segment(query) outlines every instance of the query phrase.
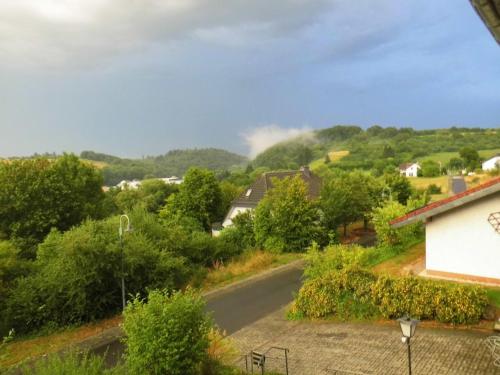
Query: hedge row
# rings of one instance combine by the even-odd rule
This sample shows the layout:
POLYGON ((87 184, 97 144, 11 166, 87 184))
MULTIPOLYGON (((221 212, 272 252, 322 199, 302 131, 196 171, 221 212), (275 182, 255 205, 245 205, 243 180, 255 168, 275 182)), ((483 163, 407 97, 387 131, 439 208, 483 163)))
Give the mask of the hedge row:
POLYGON ((397 318, 407 315, 420 319, 435 320, 446 323, 463 324, 475 324, 484 316, 488 301, 485 289, 477 286, 461 285, 412 277, 378 277, 370 271, 357 267, 352 267, 331 272, 305 282, 298 294, 291 312, 295 316, 302 317, 319 318, 334 315, 344 318, 366 318, 380 315, 389 319, 397 318))

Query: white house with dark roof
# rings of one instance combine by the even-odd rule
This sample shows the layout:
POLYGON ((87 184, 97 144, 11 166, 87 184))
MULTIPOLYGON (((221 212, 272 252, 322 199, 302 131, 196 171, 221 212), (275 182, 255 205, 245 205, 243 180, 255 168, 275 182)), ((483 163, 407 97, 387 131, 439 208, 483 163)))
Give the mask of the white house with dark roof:
POLYGON ((420 167, 419 163, 404 163, 399 166, 399 170, 401 175, 403 175, 407 177, 417 177, 418 175, 418 170, 422 167, 420 167))
POLYGON ((483 184, 413 211, 391 222, 391 226, 395 228, 420 221, 425 222, 426 232, 426 244, 425 271, 420 275, 425 276, 467 280, 500 286, 500 176, 483 184))
POLYGON ((281 180, 287 177, 293 177, 299 174, 308 187, 308 199, 317 199, 320 195, 322 179, 321 178, 312 173, 308 167, 303 167, 297 171, 266 172, 262 175, 237 198, 233 202, 222 224, 223 227, 228 227, 232 225, 232 220, 239 214, 256 208, 258 204, 264 197, 267 191, 273 188, 273 180, 276 178, 281 180))

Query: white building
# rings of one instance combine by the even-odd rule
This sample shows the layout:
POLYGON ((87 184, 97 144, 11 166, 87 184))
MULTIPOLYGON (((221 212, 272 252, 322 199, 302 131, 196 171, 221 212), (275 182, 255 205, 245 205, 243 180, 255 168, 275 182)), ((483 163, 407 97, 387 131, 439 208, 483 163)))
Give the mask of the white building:
MULTIPOLYGON (((131 189, 137 189, 142 183, 143 182, 136 179, 135 179, 131 181, 123 180, 115 186, 122 190, 126 188, 131 189)), ((183 179, 176 176, 171 176, 173 177, 161 178, 156 178, 161 181, 162 181, 167 184, 181 184, 183 183, 183 179)))
POLYGON ((496 156, 491 158, 487 160, 482 163, 482 170, 485 171, 490 171, 500 168, 500 155, 498 155, 496 156))
POLYGON ((402 217, 393 220, 391 224, 394 228, 420 221, 424 221, 426 226, 426 254, 424 275, 435 277, 458 279, 500 285, 500 178, 495 178, 481 185, 440 201, 434 202, 422 208, 413 211, 402 217))
POLYGON ((401 175, 405 175, 407 177, 417 177, 418 175, 418 170, 422 167, 417 163, 404 163, 399 166, 400 173, 401 175))

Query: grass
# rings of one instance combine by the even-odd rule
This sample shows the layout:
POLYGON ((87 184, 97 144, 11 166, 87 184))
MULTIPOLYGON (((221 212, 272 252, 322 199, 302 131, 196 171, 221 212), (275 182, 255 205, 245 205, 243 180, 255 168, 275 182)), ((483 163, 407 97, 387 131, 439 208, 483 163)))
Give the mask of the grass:
POLYGON ((54 353, 98 334, 109 328, 116 327, 121 321, 121 315, 112 318, 93 323, 86 324, 82 326, 78 327, 67 328, 57 332, 44 336, 15 340, 6 344, 0 351, 0 369, 9 367, 30 358, 37 357, 45 354, 54 353))
MULTIPOLYGON (((329 157, 331 162, 333 163, 337 162, 347 155, 349 155, 350 152, 346 150, 342 150, 340 151, 330 151, 328 154, 329 157)), ((323 156, 322 158, 314 160, 314 161, 310 163, 310 167, 313 171, 314 170, 325 164, 325 159, 323 156)))
POLYGON ((492 305, 498 310, 500 310, 500 288, 487 288, 487 291, 488 297, 492 305))
POLYGON ((373 271, 379 274, 401 275, 405 266, 408 266, 416 262, 425 256, 425 242, 421 242, 411 247, 407 250, 402 253, 395 256, 387 260, 380 263, 374 267, 373 266, 373 271))
POLYGON ((447 194, 449 191, 449 180, 448 176, 440 176, 436 177, 413 177, 408 179, 414 188, 419 189, 426 189, 429 185, 434 184, 441 187, 442 194, 447 194))
MULTIPOLYGON (((428 160, 432 160, 438 162, 442 162, 443 165, 448 163, 450 159, 455 157, 459 158, 459 152, 442 152, 438 153, 434 153, 424 157, 420 162, 428 160)), ((494 156, 498 153, 500 153, 500 148, 492 149, 478 150, 478 153, 481 158, 486 159, 490 158, 494 156)))
POLYGON ((301 259, 303 255, 294 253, 274 254, 269 252, 259 251, 254 251, 245 253, 237 259, 233 260, 226 264, 221 264, 209 271, 205 279, 202 284, 202 289, 207 290, 243 279, 265 270, 289 263, 295 260, 301 259))

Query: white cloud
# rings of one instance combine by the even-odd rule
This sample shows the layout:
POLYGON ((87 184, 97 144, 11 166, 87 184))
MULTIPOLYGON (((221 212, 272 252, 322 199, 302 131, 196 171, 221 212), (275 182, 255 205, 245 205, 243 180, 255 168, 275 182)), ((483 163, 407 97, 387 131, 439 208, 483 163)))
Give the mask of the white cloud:
POLYGON ((314 136, 310 128, 305 127, 303 128, 283 128, 277 125, 272 124, 272 125, 261 126, 243 134, 242 136, 246 144, 249 148, 249 157, 253 158, 268 148, 280 142, 297 137, 302 136, 309 140, 313 140, 314 136))

